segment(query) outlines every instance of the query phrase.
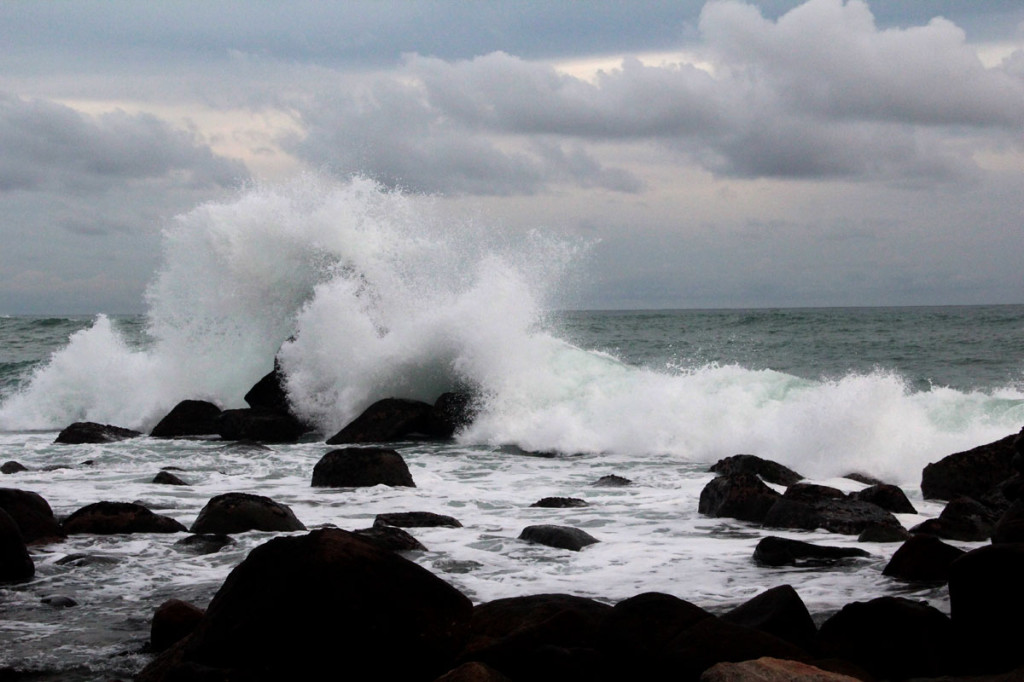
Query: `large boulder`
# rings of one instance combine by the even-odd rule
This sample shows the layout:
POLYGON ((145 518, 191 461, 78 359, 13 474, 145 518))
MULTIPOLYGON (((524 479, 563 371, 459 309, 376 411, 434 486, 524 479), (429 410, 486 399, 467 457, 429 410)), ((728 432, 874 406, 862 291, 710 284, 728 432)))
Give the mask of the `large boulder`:
POLYGON ((755 562, 764 566, 822 566, 833 565, 846 559, 870 557, 869 553, 863 549, 831 546, 823 546, 801 541, 767 535, 758 542, 753 555, 755 562))
POLYGON ((893 555, 883 571, 884 575, 901 580, 927 582, 947 582, 951 563, 964 554, 963 550, 944 543, 936 537, 927 535, 915 535, 908 539, 893 555))
POLYGON ((0 508, 0 583, 15 582, 21 582, 31 579, 34 574, 35 567, 32 559, 28 552, 17 523, 8 513, 0 508))
POLYGON ((203 618, 191 635, 154 661, 136 678, 138 682, 150 682, 189 679, 191 671, 204 668, 221 679, 272 680, 303 680, 334 679, 341 675, 365 675, 384 680, 430 681, 451 668, 464 642, 472 613, 472 604, 466 597, 422 567, 339 529, 323 529, 301 536, 280 536, 256 548, 232 571, 210 603, 203 618))
POLYGON ((217 433, 225 440, 248 441, 277 443, 288 443, 297 441, 308 429, 306 425, 290 414, 268 408, 229 409, 223 411, 217 420, 217 433))
POLYGON ((817 635, 817 629, 806 606, 794 588, 788 584, 769 589, 721 616, 724 621, 762 631, 781 638, 806 650, 811 650, 817 635))
POLYGON ((871 527, 880 526, 902 527, 898 520, 891 512, 871 503, 847 497, 823 497, 815 501, 805 502, 784 497, 776 502, 766 513, 762 521, 764 525, 776 528, 788 528, 810 530, 821 528, 834 533, 856 535, 871 527))
POLYGON ((895 514, 915 514, 918 512, 900 487, 889 484, 876 484, 852 494, 852 498, 871 503, 895 514))
POLYGON ((342 448, 327 453, 316 463, 312 476, 312 487, 365 487, 379 485, 415 487, 411 474, 403 458, 395 450, 384 448, 342 448))
POLYGON ((750 473, 758 475, 765 481, 785 486, 790 486, 805 478, 796 472, 776 462, 748 454, 739 454, 721 459, 710 468, 711 471, 721 476, 739 473, 750 473))
POLYGON ((1018 434, 1013 434, 997 441, 965 451, 948 455, 937 462, 926 465, 923 470, 921 487, 924 498, 949 500, 962 495, 978 499, 1014 474, 1013 458, 1016 453, 1013 445, 1018 434))
POLYGON ((161 604, 156 610, 151 624, 150 649, 155 652, 162 652, 179 641, 192 632, 201 620, 204 613, 201 609, 191 604, 178 599, 170 599, 161 604))
POLYGON ((63 529, 68 535, 81 534, 163 533, 186 532, 185 526, 172 518, 154 513, 143 505, 132 503, 103 501, 87 505, 72 513, 63 523, 63 529))
POLYGON ((7 512, 18 526, 24 541, 28 544, 43 543, 60 540, 66 536, 45 499, 35 492, 9 488, 0 488, 0 508, 7 512))
POLYGON ((835 672, 828 671, 806 663, 769 657, 762 657, 757 659, 738 662, 726 662, 715 664, 701 675, 700 682, 859 682, 858 678, 835 672))
POLYGON ((392 442, 420 437, 438 437, 431 433, 433 406, 421 401, 398 398, 387 398, 372 404, 354 420, 326 441, 327 445, 392 442))
POLYGON ((221 409, 216 405, 210 402, 201 400, 185 400, 180 402, 166 415, 158 423, 149 434, 153 437, 168 438, 175 438, 185 436, 210 435, 219 433, 218 419, 221 414, 221 409))
POLYGON ((434 438, 451 438, 457 432, 470 424, 479 410, 478 398, 474 394, 464 391, 443 393, 434 403, 429 419, 428 431, 434 438))
POLYGON ((566 526, 554 525, 533 525, 522 529, 519 539, 556 548, 578 551, 589 545, 597 543, 598 539, 580 529, 566 526))
POLYGON ((1000 514, 977 501, 965 496, 958 496, 948 502, 938 518, 927 520, 910 529, 913 534, 928 534, 947 539, 968 542, 985 540, 990 538, 1000 514))
POLYGON ((112 425, 99 424, 94 422, 77 422, 68 426, 59 433, 54 442, 64 444, 100 444, 114 442, 137 437, 143 435, 140 432, 112 425))
POLYGON ((607 652, 612 666, 618 673, 621 680, 628 670, 633 673, 636 679, 656 679, 655 673, 663 669, 664 658, 667 646, 683 632, 702 620, 714 617, 711 613, 689 602, 669 594, 650 592, 640 594, 618 602, 603 620, 599 635, 600 648, 607 652))
POLYGON ((769 510, 780 497, 779 493, 770 489, 756 474, 744 472, 718 476, 705 486, 700 495, 698 507, 699 513, 714 517, 728 517, 758 523, 762 522, 769 510))
POLYGON ((285 388, 285 377, 278 358, 275 358, 273 370, 254 384, 244 397, 245 402, 252 408, 263 408, 285 413, 290 413, 291 409, 285 388))
POLYGON ((212 497, 201 511, 189 531, 196 534, 228 534, 253 531, 285 532, 306 530, 305 526, 298 520, 290 508, 267 497, 253 494, 237 492, 230 492, 212 497))

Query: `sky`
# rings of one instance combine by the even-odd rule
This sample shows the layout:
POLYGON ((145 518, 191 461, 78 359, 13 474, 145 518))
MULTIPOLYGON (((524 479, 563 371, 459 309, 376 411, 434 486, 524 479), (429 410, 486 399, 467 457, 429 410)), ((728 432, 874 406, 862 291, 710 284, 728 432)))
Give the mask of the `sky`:
POLYGON ((584 308, 683 308, 1024 303, 1024 4, 1017 0, 773 0, 528 2, 505 0, 247 1, 146 3, 123 0, 0 1, 0 307, 0 314, 142 313, 145 290, 160 262, 161 232, 172 218, 204 202, 229 199, 250 181, 274 183, 308 171, 348 178, 357 173, 410 193, 432 195, 440 211, 476 216, 508 231, 542 230, 588 244, 568 306, 584 308))

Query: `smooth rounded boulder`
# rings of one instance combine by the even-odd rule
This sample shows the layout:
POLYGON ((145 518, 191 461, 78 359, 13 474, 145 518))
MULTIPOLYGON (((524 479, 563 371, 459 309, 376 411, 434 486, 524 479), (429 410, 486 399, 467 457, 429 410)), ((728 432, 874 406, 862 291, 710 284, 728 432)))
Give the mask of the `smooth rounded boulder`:
POLYGON ((590 545, 600 541, 582 530, 573 527, 554 525, 533 525, 523 529, 518 538, 526 541, 556 548, 578 551, 590 545))
POLYGON ((56 519, 51 508, 44 498, 36 492, 10 488, 0 488, 0 507, 10 515, 19 528, 24 541, 28 544, 43 543, 62 540, 66 536, 56 519))
POLYGON ((175 438, 185 436, 210 435, 219 433, 218 420, 222 410, 216 405, 210 402, 201 400, 185 400, 178 403, 150 432, 151 437, 168 438, 175 438))
POLYGON ((79 534, 171 533, 187 531, 186 527, 171 517, 156 514, 142 505, 132 503, 103 501, 87 505, 72 513, 63 523, 63 529, 68 535, 79 534))
POLYGON ((384 448, 342 448, 327 453, 315 465, 312 477, 312 487, 368 487, 378 485, 416 487, 411 474, 403 458, 395 450, 384 448))
POLYGON ((196 534, 227 534, 251 531, 285 532, 306 530, 305 526, 298 520, 290 508, 267 497, 248 493, 230 492, 213 497, 206 504, 189 530, 196 534))

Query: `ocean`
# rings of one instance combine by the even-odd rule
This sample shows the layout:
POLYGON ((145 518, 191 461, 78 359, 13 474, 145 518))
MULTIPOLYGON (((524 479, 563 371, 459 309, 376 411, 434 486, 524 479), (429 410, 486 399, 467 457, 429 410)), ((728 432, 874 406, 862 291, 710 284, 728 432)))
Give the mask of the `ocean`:
MULTIPOLYGON (((871 556, 830 568, 764 568, 752 563, 753 547, 768 533, 839 546, 858 546, 855 538, 822 532, 768 531, 737 520, 701 517, 696 504, 712 463, 731 454, 751 453, 786 464, 813 481, 852 491, 865 487, 845 475, 864 473, 901 486, 920 513, 898 515, 906 528, 938 514, 943 505, 920 496, 921 469, 930 461, 1016 433, 1024 423, 1024 305, 935 307, 723 310, 571 311, 557 309, 582 247, 540 233, 497 234, 475 223, 445 223, 427 201, 383 190, 366 179, 337 184, 308 177, 283 186, 247 188, 230 201, 197 207, 164 230, 164 261, 148 289, 146 315, 0 317, 0 462, 17 461, 30 470, 3 476, 3 486, 38 491, 61 517, 93 501, 138 501, 189 526, 210 497, 232 491, 263 494, 289 506, 307 527, 368 528, 377 513, 420 510, 455 516, 465 527, 411 529, 428 550, 408 555, 478 602, 531 593, 566 592, 613 602, 647 591, 668 592, 716 612, 728 609, 775 585, 791 583, 819 620, 852 601, 894 594, 922 599, 948 612, 946 588, 902 584, 880 575, 895 545, 863 544, 871 556), (453 387, 474 390, 484 402, 479 417, 450 443, 397 443, 417 487, 337 490, 310 487, 312 468, 329 449, 323 441, 379 397, 434 398, 453 387), (195 397, 238 408, 247 389, 272 368, 276 356, 287 374, 292 406, 321 431, 297 443, 242 450, 216 440, 139 438, 105 445, 67 446, 52 443, 60 428, 84 419, 147 431, 180 400, 195 397), (576 526, 601 540, 577 553, 518 541, 522 528, 539 522, 576 526), (545 496, 582 497, 587 507, 548 509, 529 506, 545 496), (188 487, 152 484, 155 473, 172 465, 188 487), (632 480, 628 487, 594 487, 594 481, 612 473, 632 480)), ((250 531, 214 555, 182 552, 176 535, 82 536, 32 549, 37 575, 28 583, 0 586, 0 667, 47 672, 55 679, 87 680, 131 676, 150 659, 142 652, 154 608, 170 597, 205 605, 233 566, 274 534, 250 531), (42 602, 47 596, 70 596, 78 605, 60 610, 42 602)))

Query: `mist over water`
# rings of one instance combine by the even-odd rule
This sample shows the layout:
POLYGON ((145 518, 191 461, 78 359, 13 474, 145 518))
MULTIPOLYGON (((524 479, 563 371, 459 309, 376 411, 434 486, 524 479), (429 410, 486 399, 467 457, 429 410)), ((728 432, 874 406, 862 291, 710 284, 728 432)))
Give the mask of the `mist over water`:
POLYGON ((444 391, 465 387, 480 394, 485 409, 459 440, 463 445, 516 445, 527 450, 674 458, 682 462, 708 462, 743 451, 773 458, 812 476, 829 477, 859 470, 899 482, 916 481, 925 462, 1017 432, 1024 421, 1019 322, 1006 335, 1011 345, 991 352, 1005 357, 971 359, 971 324, 910 311, 892 318, 820 313, 750 312, 729 315, 659 313, 551 315, 552 294, 574 266, 581 245, 538 233, 511 236, 477 224, 447 222, 430 198, 406 196, 359 177, 343 184, 308 175, 283 185, 248 187, 229 202, 205 204, 178 218, 165 229, 163 263, 149 288, 145 335, 127 335, 104 315, 76 334, 0 404, 0 430, 59 429, 74 421, 89 420, 148 430, 181 399, 208 399, 226 408, 244 406, 242 395, 279 360, 288 377, 287 389, 296 412, 330 435, 376 399, 394 396, 432 401, 444 391), (960 362, 967 379, 935 377, 931 368, 960 362), (965 336, 946 338, 951 328, 965 336))

